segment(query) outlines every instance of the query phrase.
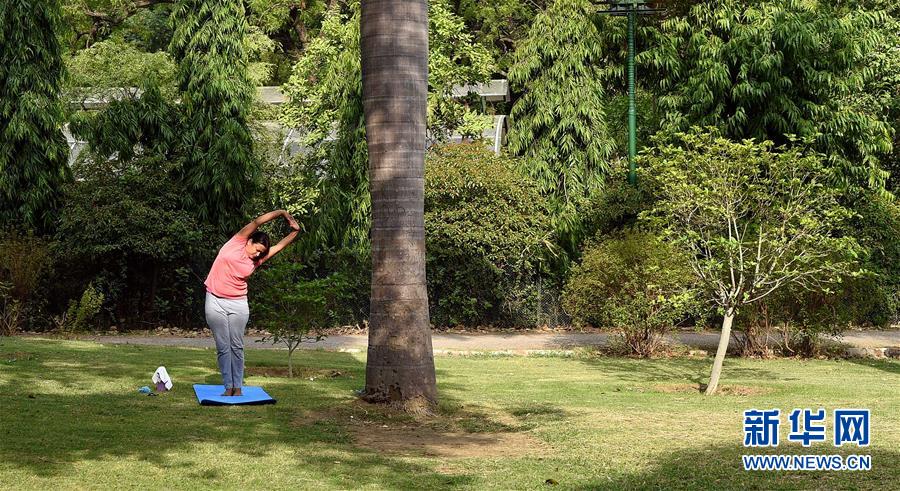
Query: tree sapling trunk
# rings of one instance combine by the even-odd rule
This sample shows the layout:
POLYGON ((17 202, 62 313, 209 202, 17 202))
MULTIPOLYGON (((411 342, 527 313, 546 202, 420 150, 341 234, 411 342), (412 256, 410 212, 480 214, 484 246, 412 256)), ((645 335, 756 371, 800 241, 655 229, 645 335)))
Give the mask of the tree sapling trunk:
POLYGON ((710 395, 716 392, 726 353, 729 345, 731 328, 735 313, 734 309, 728 309, 723 320, 722 329, 709 383, 704 394, 710 395))

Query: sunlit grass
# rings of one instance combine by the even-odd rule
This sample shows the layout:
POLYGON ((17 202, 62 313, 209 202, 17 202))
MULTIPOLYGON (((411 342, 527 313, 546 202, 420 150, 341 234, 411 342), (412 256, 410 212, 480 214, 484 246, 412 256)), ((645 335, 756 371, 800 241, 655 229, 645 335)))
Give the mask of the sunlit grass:
MULTIPOLYGON (((366 418, 379 425, 385 417, 413 425, 412 419, 382 414, 355 403, 354 391, 364 385, 364 354, 303 352, 294 359, 304 377, 249 376, 247 384, 264 386, 279 401, 275 406, 199 407, 190 386, 194 383, 218 383, 214 351, 202 349, 102 345, 69 341, 1 338, 0 347, 0 483, 20 489, 99 488, 372 488, 543 488, 548 478, 565 488, 757 488, 889 488, 900 472, 900 364, 896 361, 727 360, 723 383, 736 394, 706 397, 690 389, 704 380, 710 361, 702 359, 639 360, 595 357, 438 357, 436 361, 441 398, 438 416, 424 423, 437 431, 522 433, 534 444, 515 456, 455 458, 389 453, 353 446, 354 423, 366 418), (744 472, 741 467, 742 410, 750 408, 819 408, 860 407, 872 409, 873 444, 866 449, 836 448, 826 443, 805 450, 797 445, 779 446, 778 453, 869 453, 875 468, 869 472, 744 472), (138 394, 158 365, 165 365, 175 380, 175 391, 156 398, 138 394)), ((285 352, 248 351, 248 366, 284 366, 285 352)))

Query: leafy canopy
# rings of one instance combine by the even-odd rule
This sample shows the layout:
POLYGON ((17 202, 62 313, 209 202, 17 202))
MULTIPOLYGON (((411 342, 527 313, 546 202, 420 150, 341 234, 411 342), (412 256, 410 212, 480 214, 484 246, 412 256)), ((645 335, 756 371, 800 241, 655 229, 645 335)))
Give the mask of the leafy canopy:
POLYGON ((509 76, 511 83, 524 93, 513 106, 510 113, 509 152, 524 157, 522 170, 537 182, 543 194, 549 198, 558 230, 574 244, 578 229, 578 211, 592 194, 600 189, 610 169, 608 159, 613 153, 615 142, 608 129, 605 113, 605 91, 599 67, 604 57, 604 40, 592 19, 595 9, 587 0, 556 0, 551 7, 537 15, 525 39, 516 52, 509 76))
POLYGON ((661 74, 659 106, 663 112, 663 126, 670 130, 685 130, 694 125, 719 127, 724 135, 736 139, 770 140, 779 145, 791 143, 791 135, 801 139, 812 139, 816 149, 824 154, 839 171, 833 177, 845 185, 883 188, 886 175, 877 165, 879 156, 892 150, 888 127, 878 114, 850 103, 849 97, 860 92, 873 72, 866 59, 884 40, 878 27, 887 20, 883 12, 858 10, 839 12, 827 3, 790 0, 747 2, 735 0, 696 4, 683 16, 674 16, 661 23, 661 36, 644 56, 645 62, 661 74))
POLYGON ((854 271, 860 248, 855 239, 840 234, 840 227, 852 214, 840 202, 840 193, 830 182, 831 176, 820 155, 795 148, 774 148, 771 142, 757 143, 751 140, 733 142, 719 135, 694 131, 674 135, 670 141, 657 140, 657 146, 643 153, 641 175, 658 194, 652 209, 642 213, 643 221, 659 230, 664 238, 685 251, 698 281, 711 295, 711 300, 725 312, 734 312, 742 306, 759 300, 784 287, 792 285, 821 292, 854 271))
POLYGON ((14 0, 0 2, 0 112, 0 221, 4 224, 16 224, 42 232, 52 228, 62 185, 71 179, 71 173, 67 164, 68 150, 61 128, 63 121, 63 110, 59 100, 64 70, 59 41, 56 34, 60 23, 60 6, 58 0, 43 0, 29 1, 14 0))
POLYGON ((169 48, 178 63, 177 80, 183 117, 181 144, 185 151, 178 171, 191 201, 201 219, 215 223, 225 230, 236 226, 245 204, 254 191, 258 173, 258 165, 253 150, 253 140, 247 124, 248 113, 253 99, 247 65, 247 57, 244 41, 247 29, 242 3, 223 0, 180 0, 171 15, 176 28, 169 48))

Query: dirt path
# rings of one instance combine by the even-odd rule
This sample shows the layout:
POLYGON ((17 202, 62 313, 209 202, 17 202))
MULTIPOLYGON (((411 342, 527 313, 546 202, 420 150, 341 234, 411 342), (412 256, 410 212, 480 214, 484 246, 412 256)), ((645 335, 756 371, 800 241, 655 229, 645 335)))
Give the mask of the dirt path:
MULTIPOLYGON (((447 351, 511 351, 516 352, 538 350, 562 350, 580 347, 602 346, 608 343, 610 335, 603 333, 477 333, 469 334, 433 333, 433 347, 436 352, 447 351)), ((208 337, 189 338, 170 336, 94 336, 80 336, 79 338, 107 344, 123 344, 197 347, 214 348, 213 338, 208 337)), ((900 330, 884 331, 857 331, 846 333, 840 341, 851 347, 860 348, 900 348, 900 330)), ((329 337, 319 343, 302 345, 306 349, 361 351, 366 349, 367 335, 340 335, 329 337)), ((715 349, 719 336, 718 332, 684 332, 670 335, 669 340, 689 347, 708 350, 715 349)), ((280 347, 258 342, 259 336, 245 336, 244 343, 247 349, 271 349, 280 347)))

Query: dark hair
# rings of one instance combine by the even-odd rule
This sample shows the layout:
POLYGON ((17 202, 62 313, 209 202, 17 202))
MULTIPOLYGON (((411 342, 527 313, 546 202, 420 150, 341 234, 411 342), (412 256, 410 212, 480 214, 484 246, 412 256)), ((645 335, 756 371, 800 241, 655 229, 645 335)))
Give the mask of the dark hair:
POLYGON ((258 261, 264 258, 268 255, 270 247, 270 239, 268 233, 257 231, 250 235, 249 240, 254 243, 261 244, 265 247, 265 250, 260 253, 257 258, 253 258, 254 262, 258 261))

